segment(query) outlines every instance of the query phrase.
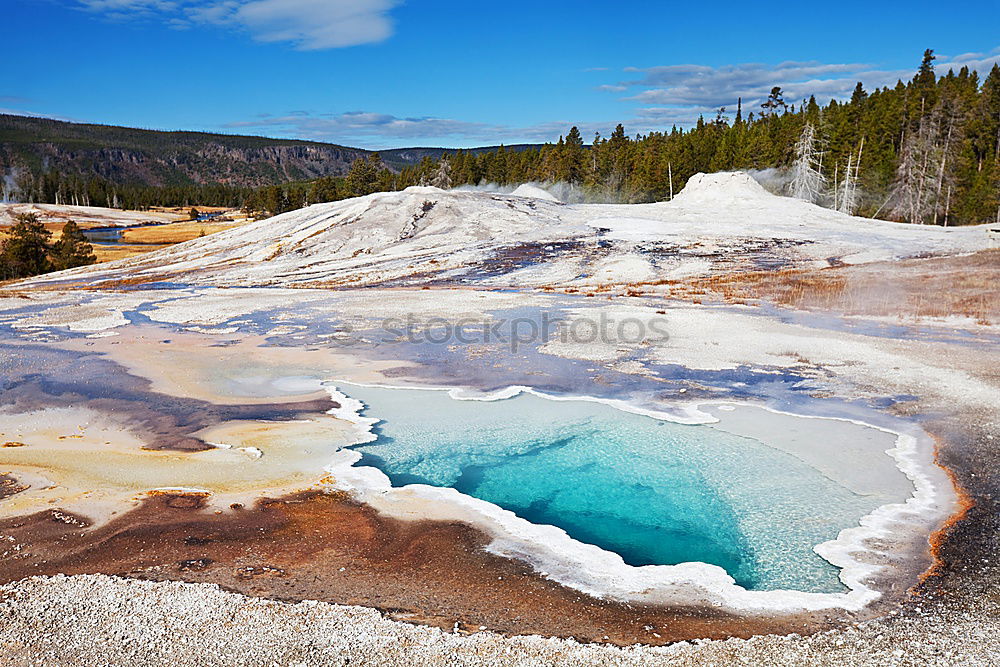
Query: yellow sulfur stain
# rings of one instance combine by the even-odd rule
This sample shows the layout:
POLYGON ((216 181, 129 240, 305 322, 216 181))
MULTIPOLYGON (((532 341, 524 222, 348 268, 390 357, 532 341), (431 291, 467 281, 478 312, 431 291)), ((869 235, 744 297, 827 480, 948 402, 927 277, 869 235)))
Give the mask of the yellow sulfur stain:
POLYGON ((23 412, 0 412, 0 429, 20 433, 24 442, 8 443, 0 451, 0 466, 20 481, 31 484, 29 489, 6 499, 0 507, 0 517, 27 514, 51 505, 82 514, 97 523, 111 516, 113 512, 156 490, 185 490, 210 494, 215 507, 225 507, 237 500, 251 503, 254 498, 315 487, 326 475, 323 467, 340 447, 358 441, 358 428, 354 424, 323 414, 307 419, 285 422, 241 420, 224 422, 194 435, 216 446, 204 451, 150 450, 139 434, 111 416, 86 407, 61 407, 23 412), (81 433, 71 439, 61 435, 81 422, 87 425, 81 433))

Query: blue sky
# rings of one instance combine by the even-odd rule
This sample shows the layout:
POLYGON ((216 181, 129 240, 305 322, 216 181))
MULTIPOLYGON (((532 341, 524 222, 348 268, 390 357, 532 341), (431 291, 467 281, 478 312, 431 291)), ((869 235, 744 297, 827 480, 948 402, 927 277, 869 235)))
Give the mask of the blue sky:
POLYGON ((714 2, 710 3, 549 1, 463 2, 437 0, 0 0, 5 26, 0 111, 159 129, 186 129, 312 139, 373 148, 423 145, 455 147, 554 140, 574 123, 590 138, 622 121, 630 134, 688 124, 720 106, 734 107, 738 95, 751 110, 774 84, 783 86, 788 102, 814 93, 821 101, 848 95, 858 79, 871 88, 911 77, 925 47, 937 50, 939 68, 969 64, 984 74, 1000 57, 1000 1, 982 0, 944 8, 939 2, 714 2))

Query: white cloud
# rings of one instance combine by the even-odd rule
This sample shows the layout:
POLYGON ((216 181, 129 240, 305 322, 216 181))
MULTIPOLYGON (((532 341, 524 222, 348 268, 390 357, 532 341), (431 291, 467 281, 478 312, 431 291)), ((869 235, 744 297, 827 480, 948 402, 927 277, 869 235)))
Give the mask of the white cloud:
POLYGON ((343 113, 314 115, 302 112, 293 112, 276 116, 263 114, 256 119, 230 123, 226 127, 231 129, 268 128, 300 138, 341 143, 384 146, 396 140, 418 140, 424 138, 449 139, 494 138, 503 136, 509 128, 481 123, 434 117, 417 117, 403 118, 387 114, 357 111, 343 113))
POLYGON ((339 48, 383 41, 393 34, 393 25, 389 13, 402 0, 76 0, 82 8, 117 19, 158 17, 176 29, 195 25, 210 25, 247 31, 254 39, 263 42, 288 42, 303 50, 339 48))
POLYGON ((78 119, 66 116, 28 110, 17 108, 10 108, 0 107, 0 114, 38 118, 71 122, 84 122, 78 119))
POLYGON ((190 15, 192 19, 227 25, 240 26, 250 31, 257 40, 265 42, 291 42, 301 49, 308 50, 337 48, 382 41, 391 36, 394 27, 387 13, 397 4, 399 0, 253 0, 245 3, 229 0, 194 9, 190 15))
POLYGON ((643 73, 642 78, 623 82, 619 85, 639 90, 628 99, 645 104, 709 107, 734 106, 740 96, 748 106, 764 101, 772 86, 781 86, 786 93, 786 99, 795 99, 802 95, 815 94, 822 99, 825 95, 842 96, 845 91, 848 95, 858 79, 854 76, 871 68, 866 64, 830 64, 791 61, 773 65, 752 63, 715 67, 700 65, 675 65, 644 68, 630 68, 625 71, 643 73))
POLYGON ((112 11, 116 12, 143 11, 172 11, 178 8, 178 3, 171 0, 80 0, 80 4, 87 9, 94 11, 103 12, 112 11))
POLYGON ((979 73, 981 78, 986 78, 993 66, 1000 64, 1000 46, 986 53, 968 53, 952 56, 938 55, 938 59, 935 63, 935 68, 939 74, 945 73, 950 69, 959 70, 964 66, 979 73))
MULTIPOLYGON (((578 127, 586 141, 590 141, 596 132, 608 137, 617 122, 578 122, 559 120, 523 126, 502 125, 428 116, 404 118, 382 113, 356 111, 336 114, 303 114, 299 112, 278 115, 258 114, 255 119, 226 124, 227 129, 245 131, 254 130, 298 138, 371 148, 399 147, 403 145, 462 146, 554 142, 574 125, 578 127)), ((666 118, 650 110, 625 124, 627 131, 644 133, 663 128, 666 118)))
MULTIPOLYGON (((660 130, 667 129, 672 125, 685 126, 692 125, 698 116, 702 116, 707 120, 714 120, 719 107, 688 106, 690 107, 648 107, 640 108, 635 111, 635 120, 640 127, 649 127, 660 130)), ((727 106, 725 115, 731 120, 735 114, 736 108, 727 106)))
MULTIPOLYGON (((868 91, 911 79, 918 67, 901 70, 880 69, 869 64, 855 63, 829 63, 788 61, 774 65, 749 63, 715 67, 689 64, 636 68, 626 68, 626 72, 642 75, 631 80, 600 86, 599 90, 614 92, 633 91, 622 100, 647 105, 637 111, 639 119, 651 113, 689 123, 700 114, 724 106, 733 111, 739 98, 743 100, 744 114, 758 110, 773 86, 781 86, 786 102, 799 103, 813 94, 821 104, 833 98, 844 99, 849 98, 857 82, 861 81, 868 91)), ((996 62, 1000 62, 1000 47, 988 53, 970 53, 953 56, 940 56, 934 65, 939 74, 966 66, 985 76, 996 62)))

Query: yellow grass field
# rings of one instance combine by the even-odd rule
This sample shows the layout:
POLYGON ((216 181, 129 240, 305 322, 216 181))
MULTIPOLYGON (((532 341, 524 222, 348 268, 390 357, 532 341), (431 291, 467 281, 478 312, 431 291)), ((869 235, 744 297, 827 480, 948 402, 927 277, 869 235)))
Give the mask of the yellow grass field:
MULTIPOLYGON (((171 245, 240 226, 246 222, 206 222, 182 221, 173 223, 143 227, 130 228, 123 231, 123 242, 116 244, 92 244, 98 263, 117 260, 154 251, 171 245)), ((62 224, 53 222, 44 225, 52 234, 51 241, 57 241, 60 235, 62 224)), ((0 243, 6 236, 6 229, 0 226, 0 243)))
POLYGON ((245 223, 235 222, 223 222, 217 223, 209 222, 183 221, 170 224, 131 228, 124 231, 122 236, 124 243, 145 244, 172 244, 186 241, 239 226, 245 223))
POLYGON ((163 245, 153 244, 129 245, 119 244, 117 245, 93 245, 95 255, 98 263, 113 261, 147 253, 166 247, 170 244, 163 245))

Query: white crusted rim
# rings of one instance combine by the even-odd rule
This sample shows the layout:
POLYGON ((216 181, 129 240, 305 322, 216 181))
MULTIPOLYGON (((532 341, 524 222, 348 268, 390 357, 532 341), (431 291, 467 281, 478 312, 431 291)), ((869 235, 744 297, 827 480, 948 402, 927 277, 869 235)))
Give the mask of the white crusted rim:
MULTIPOLYGON (((841 570, 840 579, 849 590, 844 593, 815 593, 791 590, 755 591, 741 587, 721 566, 698 562, 664 565, 630 566, 618 554, 575 540, 559 527, 532 523, 492 503, 460 493, 456 489, 419 484, 393 487, 388 477, 375 467, 356 466, 362 454, 350 449, 341 449, 325 469, 335 478, 334 487, 351 493, 356 499, 396 518, 462 521, 471 524, 493 538, 487 548, 492 553, 526 561, 542 575, 592 596, 631 602, 679 605, 706 605, 741 612, 789 612, 839 608, 858 611, 882 595, 869 585, 871 578, 886 569, 887 552, 874 549, 868 542, 913 533, 928 534, 952 512, 958 498, 945 472, 935 464, 929 437, 918 428, 896 430, 849 418, 796 414, 752 403, 744 403, 776 413, 804 418, 845 421, 896 435, 895 446, 887 451, 915 488, 906 502, 882 505, 860 519, 858 526, 842 530, 835 539, 814 546, 814 552, 841 570)), ((741 404, 737 401, 708 401, 681 407, 674 413, 633 405, 626 401, 588 396, 553 396, 527 386, 513 386, 482 394, 451 387, 394 386, 337 381, 324 384, 333 399, 341 405, 328 413, 358 425, 358 445, 377 439, 371 428, 380 420, 362 415, 364 403, 340 392, 334 384, 387 388, 447 391, 454 400, 496 401, 527 393, 550 400, 599 402, 629 412, 683 424, 701 424, 719 421, 698 407, 720 403, 741 404)))

